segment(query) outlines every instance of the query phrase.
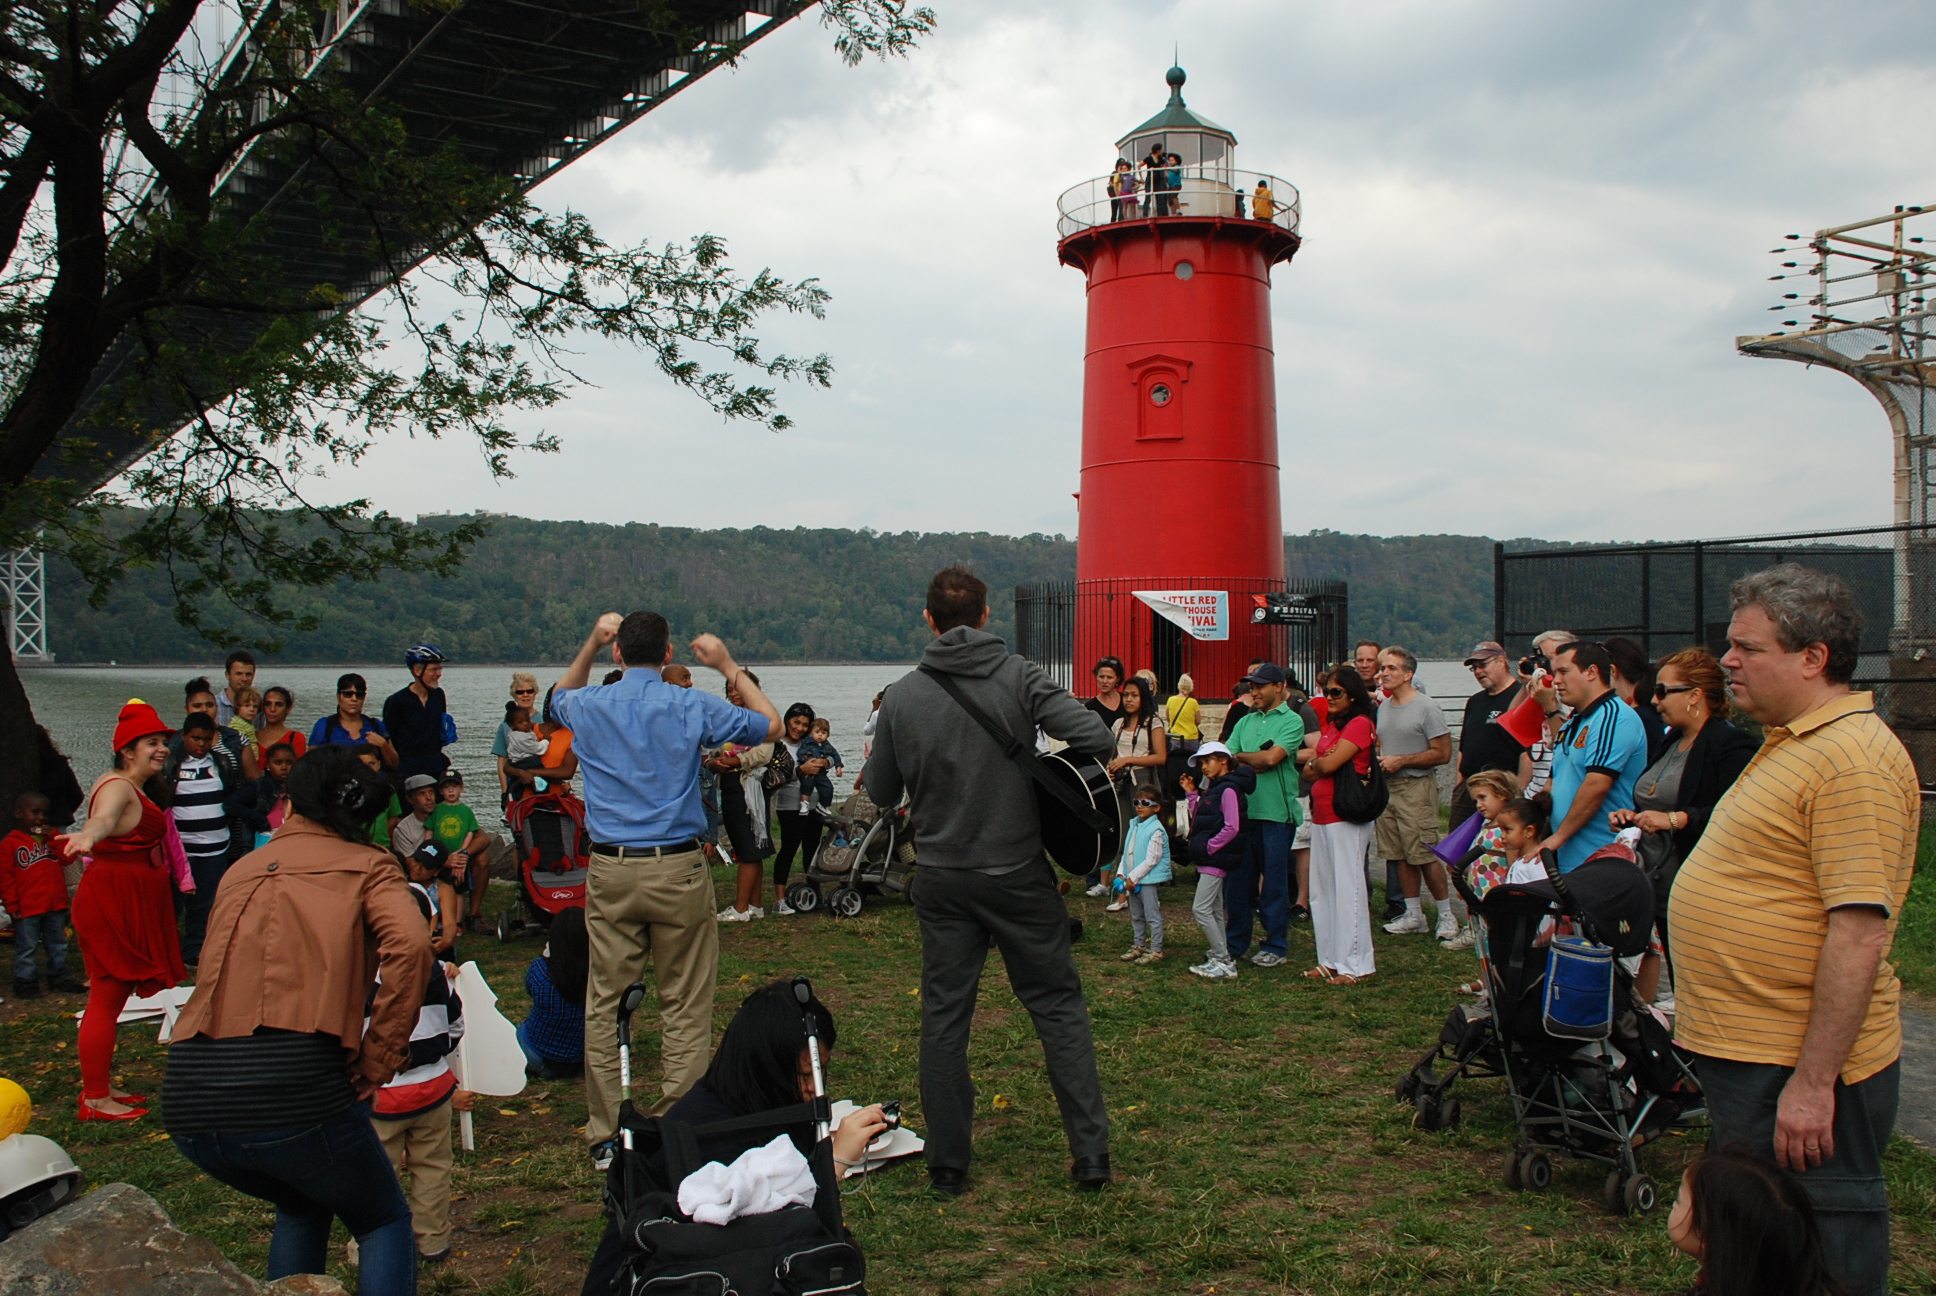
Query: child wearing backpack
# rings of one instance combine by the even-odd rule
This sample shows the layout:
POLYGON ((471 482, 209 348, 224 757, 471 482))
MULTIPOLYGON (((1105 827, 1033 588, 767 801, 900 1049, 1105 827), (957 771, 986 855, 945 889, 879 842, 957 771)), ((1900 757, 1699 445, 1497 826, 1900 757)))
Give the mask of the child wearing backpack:
POLYGON ((1190 854, 1199 874, 1192 913, 1205 935, 1208 953, 1204 963, 1190 967, 1190 973, 1206 979, 1234 979, 1238 975, 1234 960, 1229 956, 1226 929, 1227 917, 1223 894, 1225 874, 1241 860, 1245 849, 1243 799, 1255 786, 1255 773, 1247 766, 1235 764, 1227 746, 1220 742, 1206 742, 1188 762, 1203 781, 1200 789, 1196 777, 1182 775, 1182 784, 1187 794, 1190 825, 1190 854))

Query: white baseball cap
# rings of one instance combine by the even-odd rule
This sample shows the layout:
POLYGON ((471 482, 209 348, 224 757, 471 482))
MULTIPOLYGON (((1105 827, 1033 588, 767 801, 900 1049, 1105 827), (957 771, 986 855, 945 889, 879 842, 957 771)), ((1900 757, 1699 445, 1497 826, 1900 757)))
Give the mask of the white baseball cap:
POLYGON ((1220 755, 1227 759, 1231 758, 1232 754, 1227 746, 1221 742, 1211 741, 1202 744, 1194 754, 1189 758, 1188 763, 1191 767, 1196 767, 1205 756, 1220 755))

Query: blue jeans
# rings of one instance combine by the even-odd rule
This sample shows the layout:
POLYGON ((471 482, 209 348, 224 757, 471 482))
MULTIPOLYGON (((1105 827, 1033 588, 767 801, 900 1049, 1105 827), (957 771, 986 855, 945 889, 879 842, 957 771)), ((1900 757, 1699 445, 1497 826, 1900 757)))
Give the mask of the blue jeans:
POLYGON ((182 897, 185 909, 181 943, 183 961, 191 965, 198 963, 207 923, 219 883, 229 867, 230 860, 227 853, 211 856, 189 855, 189 866, 196 888, 195 893, 182 897))
MULTIPOLYGON (((1887 1296, 1890 1230, 1887 1189, 1881 1162, 1899 1111, 1900 1061, 1851 1086, 1838 1079, 1834 1085, 1833 1158, 1796 1177, 1814 1206, 1828 1269, 1850 1296, 1887 1296)), ((1700 1054, 1694 1063, 1708 1106, 1711 1124, 1710 1147, 1735 1146, 1772 1160, 1778 1100, 1793 1068, 1720 1059, 1700 1054)))
POLYGON ((415 1296, 418 1260, 410 1213, 392 1166, 371 1123, 368 1106, 359 1104, 318 1124, 258 1133, 172 1133, 171 1138, 183 1155, 213 1178, 276 1207, 277 1215, 269 1249, 267 1278, 271 1281, 294 1273, 325 1273, 332 1219, 341 1218, 360 1246, 357 1292, 362 1296, 415 1296))
POLYGON ((579 1076, 583 1070, 582 1062, 572 1063, 561 1063, 545 1057, 534 1048, 527 1032, 527 1023, 521 1022, 516 1029, 517 1040, 526 1060, 526 1073, 528 1077, 539 1079, 557 1079, 579 1076))
POLYGON ((1253 916, 1261 916, 1265 934, 1259 949, 1281 957, 1287 955, 1291 897, 1290 886, 1291 847, 1296 827, 1292 824, 1252 820, 1245 825, 1247 846, 1244 859, 1228 874, 1224 888, 1229 955, 1233 959, 1242 958, 1252 942, 1253 916))
POLYGON ((48 979, 51 986, 64 979, 66 971, 66 930, 67 910, 57 910, 49 913, 14 920, 16 950, 14 976, 17 982, 37 981, 36 949, 42 946, 46 949, 48 979))

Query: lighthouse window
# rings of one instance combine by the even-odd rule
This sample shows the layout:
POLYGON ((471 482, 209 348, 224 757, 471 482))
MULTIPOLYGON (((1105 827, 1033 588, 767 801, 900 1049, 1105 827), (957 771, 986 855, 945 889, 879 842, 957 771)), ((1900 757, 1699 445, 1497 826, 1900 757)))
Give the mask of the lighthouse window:
POLYGON ((1177 262, 1174 272, 1176 277, 1180 280, 1190 280, 1194 274, 1194 265, 1190 262, 1185 260, 1177 262))
POLYGON ((1158 407, 1164 407, 1171 401, 1173 394, 1171 389, 1167 384, 1157 383, 1150 388, 1149 395, 1152 404, 1158 407))

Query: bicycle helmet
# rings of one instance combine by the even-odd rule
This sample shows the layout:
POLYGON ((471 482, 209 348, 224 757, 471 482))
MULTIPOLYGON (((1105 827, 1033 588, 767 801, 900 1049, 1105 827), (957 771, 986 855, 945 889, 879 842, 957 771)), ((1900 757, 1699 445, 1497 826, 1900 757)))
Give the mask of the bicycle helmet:
POLYGON ((415 666, 442 663, 447 659, 434 643, 421 642, 406 650, 404 656, 405 666, 415 666))

